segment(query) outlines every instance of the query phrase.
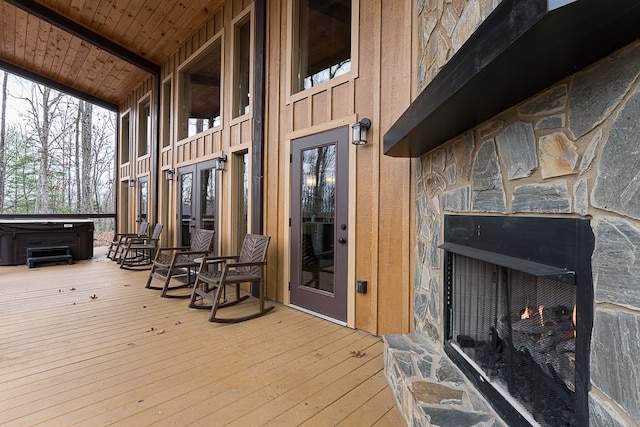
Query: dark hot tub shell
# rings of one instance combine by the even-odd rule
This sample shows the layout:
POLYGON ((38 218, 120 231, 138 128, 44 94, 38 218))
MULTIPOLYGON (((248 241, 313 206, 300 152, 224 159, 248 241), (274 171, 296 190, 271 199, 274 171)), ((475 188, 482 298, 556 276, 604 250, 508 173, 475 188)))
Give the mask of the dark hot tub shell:
POLYGON ((79 219, 15 220, 8 219, 0 221, 0 266, 26 264, 27 248, 34 248, 50 246, 68 246, 75 261, 93 258, 93 238, 94 226, 93 221, 86 219, 79 219))

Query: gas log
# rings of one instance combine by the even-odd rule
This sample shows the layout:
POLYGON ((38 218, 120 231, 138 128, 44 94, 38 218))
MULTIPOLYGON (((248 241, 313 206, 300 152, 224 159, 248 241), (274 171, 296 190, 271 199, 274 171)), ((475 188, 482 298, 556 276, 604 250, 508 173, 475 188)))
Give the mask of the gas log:
POLYGON ((548 308, 542 306, 537 309, 528 307, 521 312, 512 313, 504 316, 498 320, 497 331, 500 338, 519 351, 529 353, 545 374, 553 378, 559 378, 569 390, 575 391, 575 330, 572 311, 564 306, 557 306, 548 308))

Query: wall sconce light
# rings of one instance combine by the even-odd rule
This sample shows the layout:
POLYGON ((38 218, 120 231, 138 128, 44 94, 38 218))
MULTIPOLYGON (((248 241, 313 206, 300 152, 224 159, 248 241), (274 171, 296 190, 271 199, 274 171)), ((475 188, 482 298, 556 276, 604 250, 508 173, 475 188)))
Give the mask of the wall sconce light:
POLYGON ((166 169, 164 172, 164 176, 166 181, 170 181, 173 180, 175 173, 175 169, 166 169))
POLYGON ((364 145, 368 143, 367 138, 367 131, 371 125, 371 121, 367 118, 363 118, 358 122, 352 125, 352 144, 357 145, 364 145))
POLYGON ((130 179, 129 178, 128 185, 130 188, 134 188, 136 184, 136 180, 134 179, 130 179))
POLYGON ((225 165, 227 161, 227 155, 222 155, 222 156, 215 158, 215 162, 214 166, 215 170, 220 171, 224 171, 225 169, 225 165))

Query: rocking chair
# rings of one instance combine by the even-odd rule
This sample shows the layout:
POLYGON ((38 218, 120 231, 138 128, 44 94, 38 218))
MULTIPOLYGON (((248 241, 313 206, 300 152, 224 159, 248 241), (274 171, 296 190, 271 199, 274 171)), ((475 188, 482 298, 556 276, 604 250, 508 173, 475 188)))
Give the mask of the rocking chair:
POLYGON ((192 241, 190 247, 164 247, 157 250, 145 288, 152 289, 162 290, 161 296, 171 298, 189 298, 189 295, 167 295, 168 290, 183 288, 190 286, 193 282, 194 271, 198 266, 196 259, 205 257, 209 255, 213 241, 214 231, 210 230, 198 229, 192 236, 192 241), (156 287, 150 285, 153 278, 163 281, 163 287, 156 287), (169 286, 172 278, 181 283, 179 285, 169 286), (172 253, 171 257, 166 253, 172 253))
POLYGON ((154 226, 152 234, 150 237, 140 238, 130 238, 122 252, 120 254, 119 263, 121 269, 141 270, 148 269, 155 255, 155 252, 159 245, 160 235, 164 225, 159 223, 154 226))
POLYGON ((149 224, 145 221, 141 221, 138 225, 138 229, 136 233, 116 233, 109 247, 106 257, 112 260, 117 260, 117 257, 126 244, 127 240, 130 238, 140 238, 144 237, 148 235, 148 230, 149 224))
POLYGON ((209 321, 221 323, 235 323, 255 318, 263 315, 272 310, 274 306, 265 307, 264 267, 266 263, 266 254, 270 239, 270 236, 246 234, 243 241, 240 256, 223 256, 206 258, 202 260, 192 292, 189 307, 201 309, 211 309, 209 321), (249 295, 240 296, 240 283, 259 283, 258 310, 248 315, 239 317, 217 317, 218 308, 229 307, 247 299, 249 295), (226 300, 226 285, 235 285, 235 298, 231 301, 226 300), (205 300, 212 303, 208 305, 205 300), (212 266, 217 267, 212 270, 212 266))

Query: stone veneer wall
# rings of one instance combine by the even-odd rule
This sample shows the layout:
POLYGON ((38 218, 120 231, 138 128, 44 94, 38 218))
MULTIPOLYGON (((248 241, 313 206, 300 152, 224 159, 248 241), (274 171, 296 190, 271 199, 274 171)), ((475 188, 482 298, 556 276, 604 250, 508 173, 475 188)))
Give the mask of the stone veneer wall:
MULTIPOLYGON (((590 218, 596 242, 592 262, 595 297, 594 323, 591 345, 590 425, 619 426, 640 425, 640 42, 636 42, 566 79, 420 158, 416 170, 416 279, 414 289, 414 329, 436 348, 442 348, 443 272, 441 250, 436 247, 443 241, 442 225, 445 213, 515 215, 581 216, 590 218)), ((418 86, 421 90, 499 2, 490 0, 417 0, 420 41, 418 86)))

